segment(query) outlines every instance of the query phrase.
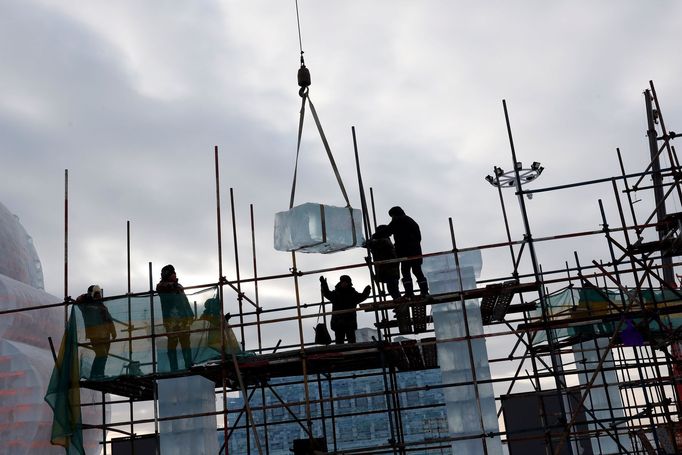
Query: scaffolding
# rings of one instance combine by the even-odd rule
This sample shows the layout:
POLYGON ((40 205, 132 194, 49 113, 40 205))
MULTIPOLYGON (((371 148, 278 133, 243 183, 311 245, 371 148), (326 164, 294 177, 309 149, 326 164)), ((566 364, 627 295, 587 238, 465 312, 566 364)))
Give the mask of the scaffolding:
MULTIPOLYGON (((258 273, 253 205, 250 210, 251 277, 240 262, 233 190, 229 190, 236 276, 232 280, 224 276, 218 148, 215 157, 218 280, 185 288, 200 304, 211 298, 219 299, 221 315, 227 313, 228 301, 236 300, 238 311, 229 322, 220 317, 221 345, 186 370, 168 371, 157 358, 158 342, 166 337, 158 323, 158 294, 154 290, 151 262, 148 291, 133 293, 128 278, 128 294, 105 298, 105 304, 128 309, 115 317, 119 332, 121 374, 101 380, 80 378, 80 386, 101 392, 101 402, 88 405, 126 409, 127 419, 84 425, 83 430, 101 432, 103 453, 112 453, 111 436, 127 439, 131 452, 137 440, 159 438, 159 422, 196 416, 159 417, 156 382, 163 379, 198 375, 213 382, 219 408, 211 415, 221 423, 222 454, 235 431, 243 431, 247 444, 239 453, 270 454, 268 440, 281 423, 297 423, 310 443, 292 443, 295 453, 359 453, 367 454, 452 453, 452 444, 462 440, 480 440, 483 453, 497 453, 486 445, 499 437, 512 453, 639 453, 679 453, 682 431, 680 426, 682 293, 678 288, 674 271, 682 251, 682 213, 667 213, 673 200, 682 201, 681 168, 672 141, 679 135, 667 129, 652 82, 644 93, 651 163, 642 171, 628 172, 618 149, 618 175, 559 186, 530 189, 523 187, 543 172, 539 162, 525 169, 517 158, 507 106, 503 103, 513 168, 509 173, 496 166, 487 180, 498 190, 506 241, 463 247, 457 245, 453 221, 449 220, 452 249, 424 254, 423 258, 451 258, 459 268, 462 255, 475 251, 508 265, 508 274, 477 280, 476 286, 401 302, 391 301, 382 287, 373 282, 371 298, 356 309, 374 317, 375 338, 353 344, 315 345, 310 327, 315 319, 331 317, 323 298, 310 302, 302 297, 301 285, 327 273, 374 268, 369 252, 365 262, 312 270, 299 270, 295 251, 288 272, 263 277, 258 273), (445 407, 443 403, 421 405, 405 401, 405 394, 465 385, 474 387, 476 406, 481 409, 480 387, 493 386, 500 431, 488 432, 482 421, 479 434, 457 435, 434 428, 424 428, 424 437, 417 442, 404 436, 408 411, 445 407), (535 194, 610 184, 617 213, 616 223, 610 222, 602 199, 593 230, 534 237, 525 200, 535 194), (381 408, 371 412, 389 423, 389 437, 349 448, 339 441, 334 421, 354 413, 338 407, 339 402, 364 398, 382 401, 381 408), (438 369, 438 347, 453 341, 467 346, 472 380, 405 388, 398 379, 401 372, 438 369), (466 322, 472 316, 469 302, 474 302, 485 329, 482 334, 470 333, 467 323, 464 336, 443 340, 434 335, 435 306, 455 302, 466 322), (591 250, 565 260, 565 267, 544 269, 538 256, 558 242, 577 244, 585 240, 606 244, 607 257, 591 257, 591 250), (260 285, 287 281, 293 288, 293 305, 269 308, 261 303, 260 285), (381 392, 347 395, 334 389, 341 381, 363 377, 376 378, 382 385, 381 392), (481 340, 496 346, 489 351, 490 378, 477 375, 474 341, 481 340), (515 192, 522 226, 522 239, 515 239, 504 195, 507 187, 515 192), (303 392, 300 401, 287 402, 277 395, 277 384, 296 384, 303 392), (281 333, 294 331, 292 339, 267 346, 264 334, 281 333), (228 327, 240 339, 241 350, 226 350, 228 327), (134 360, 134 350, 149 345, 149 361, 134 360), (392 314, 409 307, 408 330, 392 314), (284 410, 288 420, 268 422, 269 411, 284 410), (654 193, 653 204, 645 208, 635 198, 654 193), (141 417, 138 410, 151 402, 154 416, 141 417), (227 406, 235 392, 240 394, 242 407, 227 406), (266 402, 265 393, 278 397, 278 403, 266 402), (150 310, 141 317, 139 308, 150 310)), ((367 239, 376 226, 374 191, 365 198, 356 144, 356 161, 367 239)), ((77 347, 81 354, 93 348, 81 334, 77 347)), ((192 326, 192 337, 200 338, 209 328, 192 326)), ((65 298, 65 314, 73 302, 65 298)))

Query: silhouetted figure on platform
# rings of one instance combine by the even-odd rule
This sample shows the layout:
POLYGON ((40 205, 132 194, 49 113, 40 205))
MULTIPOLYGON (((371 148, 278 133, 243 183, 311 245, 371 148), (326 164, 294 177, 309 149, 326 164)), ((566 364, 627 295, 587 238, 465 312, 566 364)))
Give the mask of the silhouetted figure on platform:
POLYGON ((90 379, 96 379, 103 378, 111 341, 116 339, 116 332, 113 320, 107 308, 103 303, 102 298, 102 291, 99 285, 92 285, 88 287, 87 293, 79 296, 76 300, 76 304, 83 316, 86 336, 90 341, 95 355, 90 374, 90 379))
POLYGON ((384 283, 389 294, 394 301, 400 299, 399 282, 400 274, 398 261, 394 262, 382 264, 376 264, 376 262, 381 261, 393 260, 397 258, 396 252, 393 244, 390 238, 390 231, 387 225, 379 225, 374 233, 366 244, 372 254, 372 258, 374 262, 374 278, 377 283, 384 283))
MULTIPOLYGON (((391 222, 387 225, 390 233, 394 238, 396 254, 400 258, 405 257, 422 256, 421 243, 421 235, 419 226, 411 217, 407 216, 401 207, 395 206, 389 210, 388 214, 391 218, 391 222)), ((411 275, 414 274, 422 296, 428 296, 428 282, 422 271, 421 266, 423 259, 420 257, 412 259, 405 260, 400 263, 400 269, 406 298, 414 297, 413 285, 411 275)))
POLYGON ((357 330, 357 315, 355 311, 357 305, 366 299, 369 295, 371 290, 370 286, 366 286, 363 292, 359 293, 352 285, 351 278, 347 275, 342 275, 334 290, 330 291, 326 280, 322 275, 320 278, 322 295, 332 303, 332 308, 333 312, 331 319, 331 328, 335 334, 335 340, 336 344, 343 344, 345 339, 350 343, 356 343, 355 331, 357 330), (354 310, 340 314, 335 313, 343 310, 354 310))
POLYGON ((179 284, 174 267, 166 264, 161 271, 161 281, 157 284, 156 289, 160 297, 164 327, 167 335, 168 357, 171 371, 178 371, 178 365, 176 348, 179 341, 181 346, 185 369, 189 369, 191 365, 190 328, 194 317, 190 304, 184 292, 184 288, 179 284))

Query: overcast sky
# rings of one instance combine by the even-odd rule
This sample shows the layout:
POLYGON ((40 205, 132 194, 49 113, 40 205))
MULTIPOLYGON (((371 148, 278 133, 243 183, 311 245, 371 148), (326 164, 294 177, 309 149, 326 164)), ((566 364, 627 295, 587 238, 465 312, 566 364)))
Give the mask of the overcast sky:
MULTIPOLYGON (((148 263, 153 262, 155 283, 162 265, 173 262, 184 285, 216 281, 218 274, 213 146, 219 146, 225 275, 236 278, 228 189, 234 188, 241 277, 253 277, 249 204, 254 206, 259 276, 287 272, 292 255, 273 250, 272 231, 275 212, 288 209, 296 146, 299 100, 296 73, 300 61, 294 0, 200 1, 1 0, 0 11, 0 136, 1 158, 0 201, 16 214, 34 240, 43 264, 47 291, 59 297, 64 294, 64 170, 69 169, 69 295, 76 296, 95 281, 110 295, 126 291, 126 220, 131 222, 132 290, 148 290, 148 263)), ((483 179, 495 165, 512 168, 502 103, 507 100, 518 157, 525 165, 537 160, 547 168, 534 188, 619 174, 615 149, 621 147, 628 172, 643 171, 648 156, 643 90, 654 80, 668 129, 682 130, 682 63, 678 57, 682 3, 673 1, 524 1, 520 2, 404 1, 300 1, 302 43, 313 80, 310 90, 354 207, 360 205, 350 126, 356 126, 365 187, 373 187, 379 222, 388 222, 387 209, 398 204, 422 226, 425 253, 451 249, 448 217, 452 217, 459 246, 466 247, 506 240, 497 192, 483 179)), ((533 233, 538 236, 599 228, 597 197, 613 198, 610 185, 568 192, 538 194, 528 203, 533 233)), ((345 205, 310 117, 304 130, 296 203, 311 202, 345 205)), ((298 255, 298 267, 303 271, 363 261, 363 249, 330 255, 298 255)), ((289 281, 261 288, 261 305, 268 308, 294 303, 293 287, 289 281)), ((539 256, 548 269, 572 260, 573 244, 539 256)), ((484 256, 484 277, 512 272, 506 253, 505 262, 484 256)), ((516 240, 523 232, 512 190, 505 196, 516 240)), ((302 294, 304 302, 318 299, 315 276, 302 294)), ((357 289, 369 282, 366 271, 353 273, 357 289)), ((582 251, 586 264, 594 258, 582 251)))

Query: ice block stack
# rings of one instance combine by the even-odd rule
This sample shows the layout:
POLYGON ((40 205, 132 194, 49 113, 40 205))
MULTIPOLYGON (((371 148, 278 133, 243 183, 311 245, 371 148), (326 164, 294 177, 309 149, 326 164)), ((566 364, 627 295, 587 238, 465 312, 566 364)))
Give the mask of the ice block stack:
MULTIPOLYGON (((201 413, 215 413, 215 405, 214 382, 200 376, 190 376, 159 380, 157 384, 158 388, 159 418, 175 417, 201 413)), ((185 455, 189 451, 194 454, 215 454, 219 451, 216 419, 212 414, 200 417, 183 417, 178 419, 160 420, 160 447, 162 455, 185 455)))
MULTIPOLYGON (((433 305, 432 313, 436 337, 438 341, 437 349, 443 384, 454 383, 472 382, 474 369, 477 382, 490 379, 490 373, 485 338, 457 341, 441 342, 441 340, 467 336, 461 301, 456 301, 433 305), (472 368, 469 351, 470 342, 474 363, 472 368)), ((449 429, 453 437, 471 436, 491 432, 499 432, 493 388, 491 383, 478 384, 480 408, 476 400, 476 391, 473 384, 445 387, 444 391, 449 429)), ((453 255, 444 255, 425 258, 423 268, 433 294, 452 292, 476 288, 476 279, 480 274, 482 263, 480 251, 459 253, 459 272, 453 255)), ((466 439, 452 442, 452 454, 464 453, 473 455, 486 453, 492 455, 502 454, 502 445, 499 436, 494 437, 466 439)), ((483 329, 478 300, 466 300, 466 308, 469 336, 482 335, 483 329)))
POLYGON ((279 251, 295 251, 309 253, 331 253, 361 246, 364 241, 362 219, 362 214, 360 210, 347 207, 338 207, 314 203, 304 203, 286 211, 276 213, 274 231, 274 248, 279 251))
MULTIPOLYGON (((623 421, 624 417, 623 404, 619 388, 619 382, 613 357, 609 351, 605 357, 600 371, 590 389, 587 399, 583 405, 592 412, 585 413, 591 431, 600 430, 603 425, 609 426, 623 421), (600 424, 594 423, 596 418, 600 422, 608 422, 600 424)), ((601 357, 608 348, 608 339, 598 338, 592 341, 579 343, 573 346, 576 368, 582 373, 577 375, 581 386, 586 387, 592 377, 601 357)), ((605 434, 601 436, 591 437, 592 447, 595 453, 620 453, 619 443, 630 452, 632 448, 629 437, 625 434, 619 434, 617 442, 611 435, 605 434)), ((571 403, 572 407, 576 407, 576 403, 571 403)))

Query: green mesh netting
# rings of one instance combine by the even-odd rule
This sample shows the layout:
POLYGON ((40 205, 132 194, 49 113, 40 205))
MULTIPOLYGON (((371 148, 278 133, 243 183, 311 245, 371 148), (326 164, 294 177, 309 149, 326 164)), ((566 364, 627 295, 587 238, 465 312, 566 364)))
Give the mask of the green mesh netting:
MULTIPOLYGON (((567 288, 546 296, 547 309, 550 320, 576 320, 571 326, 552 329, 551 332, 554 338, 559 341, 571 337, 612 337, 619 321, 583 322, 577 321, 583 317, 594 317, 614 315, 625 309, 630 302, 628 296, 624 302, 618 290, 594 288, 567 288)), ((682 325, 682 314, 676 313, 646 320, 642 318, 631 318, 634 325, 645 337, 662 336, 666 332, 675 330, 682 325)), ((637 294, 647 310, 653 308, 653 303, 657 304, 659 308, 671 305, 678 305, 682 299, 676 292, 668 290, 661 291, 648 289, 637 294)), ((534 334, 533 345, 537 345, 547 342, 547 335, 545 330, 539 330, 534 334)), ((541 319, 542 313, 539 300, 536 304, 536 310, 530 313, 533 318, 541 319)), ((631 309, 636 312, 641 307, 637 306, 631 309)))
POLYGON ((240 346, 231 328, 224 324, 224 342, 220 329, 221 312, 216 287, 186 293, 189 310, 182 294, 163 295, 164 303, 158 294, 143 296, 127 296, 106 300, 101 303, 85 305, 76 303, 72 308, 57 360, 45 398, 54 411, 52 442, 64 446, 68 454, 82 455, 82 429, 79 401, 79 379, 108 380, 126 375, 139 376, 185 369, 194 364, 220 359, 223 345, 227 354, 240 353, 240 346), (109 339, 113 330, 116 336, 113 340, 109 339), (182 315, 176 307, 183 307, 182 315), (106 307, 108 313, 100 305, 106 307))
MULTIPOLYGON (((97 332, 97 322, 90 316, 87 329, 82 311, 74 311, 78 335, 78 355, 81 377, 94 379, 113 378, 125 375, 139 376, 157 372, 161 373, 187 369, 191 365, 221 358, 220 309, 216 287, 186 293, 192 311, 192 315, 172 315, 164 318, 160 295, 125 297, 103 301, 113 320, 117 338, 110 342, 103 375, 93 374, 93 365, 102 361, 102 351, 98 345, 107 345, 87 336, 97 332), (190 365, 184 361, 189 359, 190 365)), ((231 328, 225 324, 225 353, 240 353, 240 346, 231 328)))

